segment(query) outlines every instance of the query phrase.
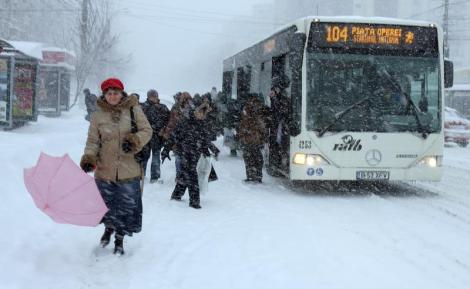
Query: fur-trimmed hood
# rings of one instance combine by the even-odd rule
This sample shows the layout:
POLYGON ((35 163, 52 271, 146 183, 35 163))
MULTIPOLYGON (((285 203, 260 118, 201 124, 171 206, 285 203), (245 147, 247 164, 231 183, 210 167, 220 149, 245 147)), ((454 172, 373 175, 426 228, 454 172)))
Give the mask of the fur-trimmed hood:
POLYGON ((124 110, 129 110, 130 108, 139 104, 137 98, 134 96, 128 96, 124 91, 123 93, 123 97, 120 103, 114 106, 109 104, 106 100, 104 96, 101 96, 97 101, 97 105, 102 111, 109 112, 120 112, 124 110))

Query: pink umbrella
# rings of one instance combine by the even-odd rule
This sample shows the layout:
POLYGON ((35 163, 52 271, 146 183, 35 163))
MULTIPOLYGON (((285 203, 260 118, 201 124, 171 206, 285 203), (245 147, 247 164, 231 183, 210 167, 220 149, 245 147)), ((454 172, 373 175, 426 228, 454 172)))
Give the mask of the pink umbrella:
POLYGON ((94 226, 98 225, 104 215, 108 210, 99 192, 93 177, 83 172, 71 159, 67 154, 61 157, 53 157, 43 153, 42 152, 35 167, 24 170, 24 181, 27 189, 31 195, 37 207, 51 217, 55 222, 73 224, 83 226, 94 226))

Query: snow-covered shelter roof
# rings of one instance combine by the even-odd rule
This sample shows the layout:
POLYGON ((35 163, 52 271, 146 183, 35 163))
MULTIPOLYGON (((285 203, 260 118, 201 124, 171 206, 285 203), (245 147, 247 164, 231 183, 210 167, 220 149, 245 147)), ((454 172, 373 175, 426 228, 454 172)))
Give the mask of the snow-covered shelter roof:
POLYGON ((16 41, 8 41, 14 48, 27 55, 31 57, 35 58, 39 60, 42 60, 42 48, 43 44, 41 43, 36 42, 16 41))
POLYGON ((37 53, 36 56, 30 54, 29 51, 30 47, 24 47, 20 45, 20 47, 17 47, 14 42, 15 41, 10 41, 3 39, 0 38, 0 46, 3 50, 1 54, 2 55, 12 56, 16 56, 20 55, 24 57, 32 58, 36 60, 40 60, 42 59, 37 57, 37 53))
POLYGON ((40 61, 42 65, 51 66, 64 67, 71 70, 75 70, 71 60, 73 58, 75 58, 75 54, 65 49, 48 45, 43 43, 38 42, 22 41, 12 41, 4 40, 0 39, 0 44, 4 43, 6 48, 7 47, 13 51, 17 51, 27 56, 31 57, 40 61), (56 53, 55 57, 50 55, 56 53), (58 53, 61 57, 56 57, 58 53))

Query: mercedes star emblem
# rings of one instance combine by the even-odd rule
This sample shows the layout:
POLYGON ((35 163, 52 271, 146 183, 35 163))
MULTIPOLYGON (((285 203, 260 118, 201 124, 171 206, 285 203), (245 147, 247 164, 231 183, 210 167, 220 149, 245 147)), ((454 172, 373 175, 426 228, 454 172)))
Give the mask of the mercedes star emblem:
POLYGON ((382 160, 382 154, 379 150, 375 149, 371 150, 366 153, 366 159, 367 163, 371 166, 377 166, 382 160))

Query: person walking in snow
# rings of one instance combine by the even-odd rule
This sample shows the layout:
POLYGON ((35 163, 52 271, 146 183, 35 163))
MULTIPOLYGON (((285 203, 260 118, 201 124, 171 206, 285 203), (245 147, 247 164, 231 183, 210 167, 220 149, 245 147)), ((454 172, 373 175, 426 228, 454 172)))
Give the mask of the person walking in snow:
POLYGON ((243 158, 245 163, 246 173, 246 182, 262 182, 262 174, 263 162, 262 149, 266 141, 266 135, 265 110, 264 105, 261 103, 259 95, 254 93, 249 95, 243 109, 242 114, 239 132, 239 137, 243 150, 243 158))
MULTIPOLYGON (((204 120, 207 115, 207 106, 201 107, 194 109, 191 100, 188 105, 182 107, 181 112, 181 118, 168 140, 162 152, 162 161, 169 157, 170 150, 172 150, 181 158, 181 170, 175 187, 171 197, 172 200, 180 201, 186 190, 188 188, 190 201, 189 206, 196 209, 200 209, 200 194, 198 182, 197 164, 201 154, 205 156, 210 156, 209 149, 209 143, 210 141, 204 128, 204 120)), ((189 93, 186 92, 181 95, 186 95, 190 97, 189 93)))
MULTIPOLYGON (((212 104, 210 92, 202 95, 199 101, 193 100, 195 108, 195 113, 200 115, 200 121, 201 123, 200 128, 208 140, 208 147, 210 152, 214 155, 214 159, 218 161, 218 156, 221 152, 213 142, 216 140, 217 134, 217 116, 216 107, 212 104)), ((200 194, 206 194, 208 191, 208 185, 209 181, 214 181, 218 179, 216 172, 212 164, 212 158, 209 156, 201 155, 197 167, 200 194)))
POLYGON ((151 140, 144 149, 148 153, 143 163, 144 169, 144 177, 149 158, 152 158, 151 163, 151 174, 150 183, 154 183, 161 177, 160 162, 160 155, 163 144, 162 138, 159 134, 166 126, 169 120, 170 112, 166 105, 160 103, 158 92, 152 89, 147 92, 147 101, 142 104, 142 108, 153 130, 153 134, 151 140))
POLYGON ((91 118, 86 145, 80 164, 81 168, 86 172, 93 172, 97 186, 109 210, 101 221, 105 226, 105 231, 100 240, 102 247, 108 246, 112 234, 115 233, 114 254, 124 254, 123 241, 125 235, 131 236, 141 231, 142 225, 142 193, 140 184, 141 176, 141 165, 136 161, 135 156, 152 137, 152 129, 136 98, 128 96, 124 90, 124 86, 119 79, 111 78, 104 81, 101 85, 103 95, 98 99, 97 104, 100 109, 91 118))
MULTIPOLYGON (((170 117, 168 122, 165 128, 159 134, 162 138, 164 142, 168 142, 171 135, 181 119, 184 111, 188 110, 192 105, 192 98, 190 94, 186 92, 180 92, 175 95, 176 102, 173 106, 170 112, 170 117)), ((176 181, 179 179, 181 171, 181 159, 176 150, 173 150, 175 157, 176 181)))
POLYGON ((144 104, 140 102, 140 95, 137 93, 130 93, 129 96, 134 97, 136 98, 139 104, 140 105, 144 104))
POLYGON ((205 93, 207 94, 202 95, 202 102, 200 103, 204 103, 208 105, 209 110, 207 114, 206 121, 207 128, 209 131, 211 141, 215 141, 221 129, 221 124, 219 123, 218 116, 218 109, 214 102, 212 97, 210 93, 205 93))
POLYGON ((85 103, 87 111, 87 115, 85 117, 86 120, 90 122, 91 116, 97 109, 97 99, 96 95, 92 94, 88 88, 84 88, 83 92, 85 96, 85 103))

